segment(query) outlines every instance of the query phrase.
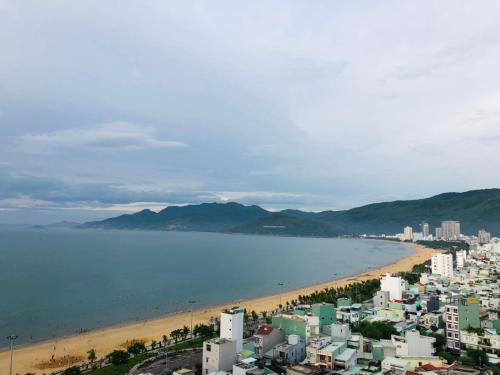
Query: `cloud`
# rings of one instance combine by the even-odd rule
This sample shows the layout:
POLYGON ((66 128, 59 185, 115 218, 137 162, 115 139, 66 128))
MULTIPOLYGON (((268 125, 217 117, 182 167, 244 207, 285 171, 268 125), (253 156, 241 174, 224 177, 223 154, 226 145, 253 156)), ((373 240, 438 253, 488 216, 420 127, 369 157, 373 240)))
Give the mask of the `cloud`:
POLYGON ((36 134, 26 134, 20 137, 20 143, 22 150, 33 153, 46 152, 52 152, 63 149, 81 149, 91 151, 134 151, 153 148, 182 148, 187 146, 184 142, 163 140, 155 137, 155 129, 152 127, 140 126, 132 123, 122 122, 113 122, 109 123, 105 123, 93 128, 74 128, 58 131, 36 134))

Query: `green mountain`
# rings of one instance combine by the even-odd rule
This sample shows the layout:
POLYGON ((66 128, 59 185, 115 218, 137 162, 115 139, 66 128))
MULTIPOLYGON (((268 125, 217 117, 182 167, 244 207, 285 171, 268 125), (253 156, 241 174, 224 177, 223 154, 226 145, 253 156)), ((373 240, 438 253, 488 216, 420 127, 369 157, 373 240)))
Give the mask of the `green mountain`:
POLYGON ((260 234, 308 236, 335 236, 345 234, 393 234, 402 232, 403 227, 409 225, 419 232, 419 225, 425 221, 433 228, 440 225, 442 220, 460 220, 463 234, 476 234, 479 229, 485 229, 496 235, 500 235, 500 189, 487 189, 456 193, 447 193, 424 199, 376 203, 342 211, 326 211, 315 213, 296 210, 285 210, 277 213, 267 211, 257 206, 246 206, 236 203, 207 203, 198 205, 178 206, 170 206, 157 213, 149 210, 144 210, 134 214, 120 216, 101 221, 85 223, 80 228, 127 229, 181 230, 260 234))
POLYGON ((245 206, 238 203, 231 202, 226 204, 216 203, 205 203, 198 205, 176 206, 170 206, 157 213, 150 210, 145 210, 132 214, 127 214, 101 221, 89 222, 84 224, 79 228, 123 229, 168 230, 211 231, 219 232, 227 230, 235 226, 266 216, 269 212, 257 206, 245 206))

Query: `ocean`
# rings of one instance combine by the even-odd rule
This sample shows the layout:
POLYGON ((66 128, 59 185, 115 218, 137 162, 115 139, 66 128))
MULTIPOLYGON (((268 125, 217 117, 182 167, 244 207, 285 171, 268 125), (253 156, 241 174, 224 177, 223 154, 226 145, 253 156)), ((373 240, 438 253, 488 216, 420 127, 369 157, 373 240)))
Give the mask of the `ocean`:
MULTIPOLYGON (((189 309, 189 300, 196 300, 196 308, 279 292, 279 283, 284 282, 283 290, 288 290, 357 273, 395 261, 411 253, 413 248, 405 244, 373 240, 234 235, 194 232, 168 232, 60 229, 22 229, 10 227, 0 227, 0 338, 12 334, 19 335, 18 343, 29 343, 102 327, 140 320, 189 309)), ((0 348, 8 344, 6 340, 0 340, 0 348)))

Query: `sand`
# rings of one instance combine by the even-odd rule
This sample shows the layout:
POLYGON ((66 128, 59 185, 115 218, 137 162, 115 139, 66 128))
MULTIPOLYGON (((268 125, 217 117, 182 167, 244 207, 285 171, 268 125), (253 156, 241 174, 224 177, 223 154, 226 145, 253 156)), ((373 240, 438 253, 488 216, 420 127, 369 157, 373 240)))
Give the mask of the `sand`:
MULTIPOLYGON (((162 335, 167 335, 173 330, 190 324, 190 312, 185 312, 160 317, 144 321, 91 331, 83 334, 55 339, 35 344, 17 347, 14 352, 13 373, 24 374, 31 371, 38 375, 47 374, 60 369, 56 364, 51 368, 46 364, 54 354, 56 360, 64 357, 78 359, 87 357, 87 351, 92 348, 96 350, 98 358, 103 357, 115 349, 125 347, 127 342, 133 340, 145 340, 148 344, 152 340, 161 341, 162 335)), ((410 271, 414 264, 419 264, 431 258, 432 253, 437 251, 414 244, 415 252, 400 260, 379 268, 375 268, 359 274, 306 287, 282 293, 283 304, 301 295, 310 294, 315 291, 328 287, 341 287, 355 282, 377 278, 388 272, 395 272, 410 271)), ((197 323, 207 323, 210 318, 219 315, 222 309, 234 306, 240 306, 245 308, 249 311, 255 310, 256 312, 271 311, 278 307, 280 297, 279 293, 251 299, 236 301, 226 304, 201 309, 193 311, 193 325, 197 323)), ((0 374, 8 374, 9 358, 9 351, 1 351, 0 356, 0 374)))

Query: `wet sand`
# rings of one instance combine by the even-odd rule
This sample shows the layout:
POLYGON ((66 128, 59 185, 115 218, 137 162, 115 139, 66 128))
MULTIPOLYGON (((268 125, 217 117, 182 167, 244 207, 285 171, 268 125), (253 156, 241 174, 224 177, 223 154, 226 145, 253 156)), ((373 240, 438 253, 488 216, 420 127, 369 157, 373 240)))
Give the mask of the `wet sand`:
MULTIPOLYGON (((115 349, 123 349, 128 341, 135 340, 145 340, 148 344, 152 340, 161 341, 162 335, 168 335, 172 330, 190 325, 190 316, 189 311, 175 314, 163 316, 149 320, 101 329, 78 335, 50 340, 35 344, 17 347, 14 352, 14 358, 13 373, 23 374, 34 371, 36 375, 47 374, 62 368, 55 363, 51 369, 46 363, 54 356, 56 361, 64 357, 77 359, 82 358, 86 359, 88 350, 92 348, 96 350, 98 358, 103 357, 115 349)), ((431 258, 432 253, 439 251, 414 244, 415 252, 393 263, 378 268, 374 268, 358 274, 281 293, 283 304, 302 295, 310 294, 314 291, 329 287, 342 287, 355 282, 377 278, 388 272, 395 272, 410 271, 414 264, 419 264, 431 258)), ((245 308, 249 311, 255 310, 256 312, 271 311, 278 307, 280 297, 278 293, 261 297, 237 301, 225 304, 200 309, 193 312, 193 325, 200 323, 207 323, 210 318, 219 315, 222 309, 234 306, 240 306, 245 308)), ((0 374, 7 374, 9 363, 9 351, 1 351, 0 356, 0 374)))

